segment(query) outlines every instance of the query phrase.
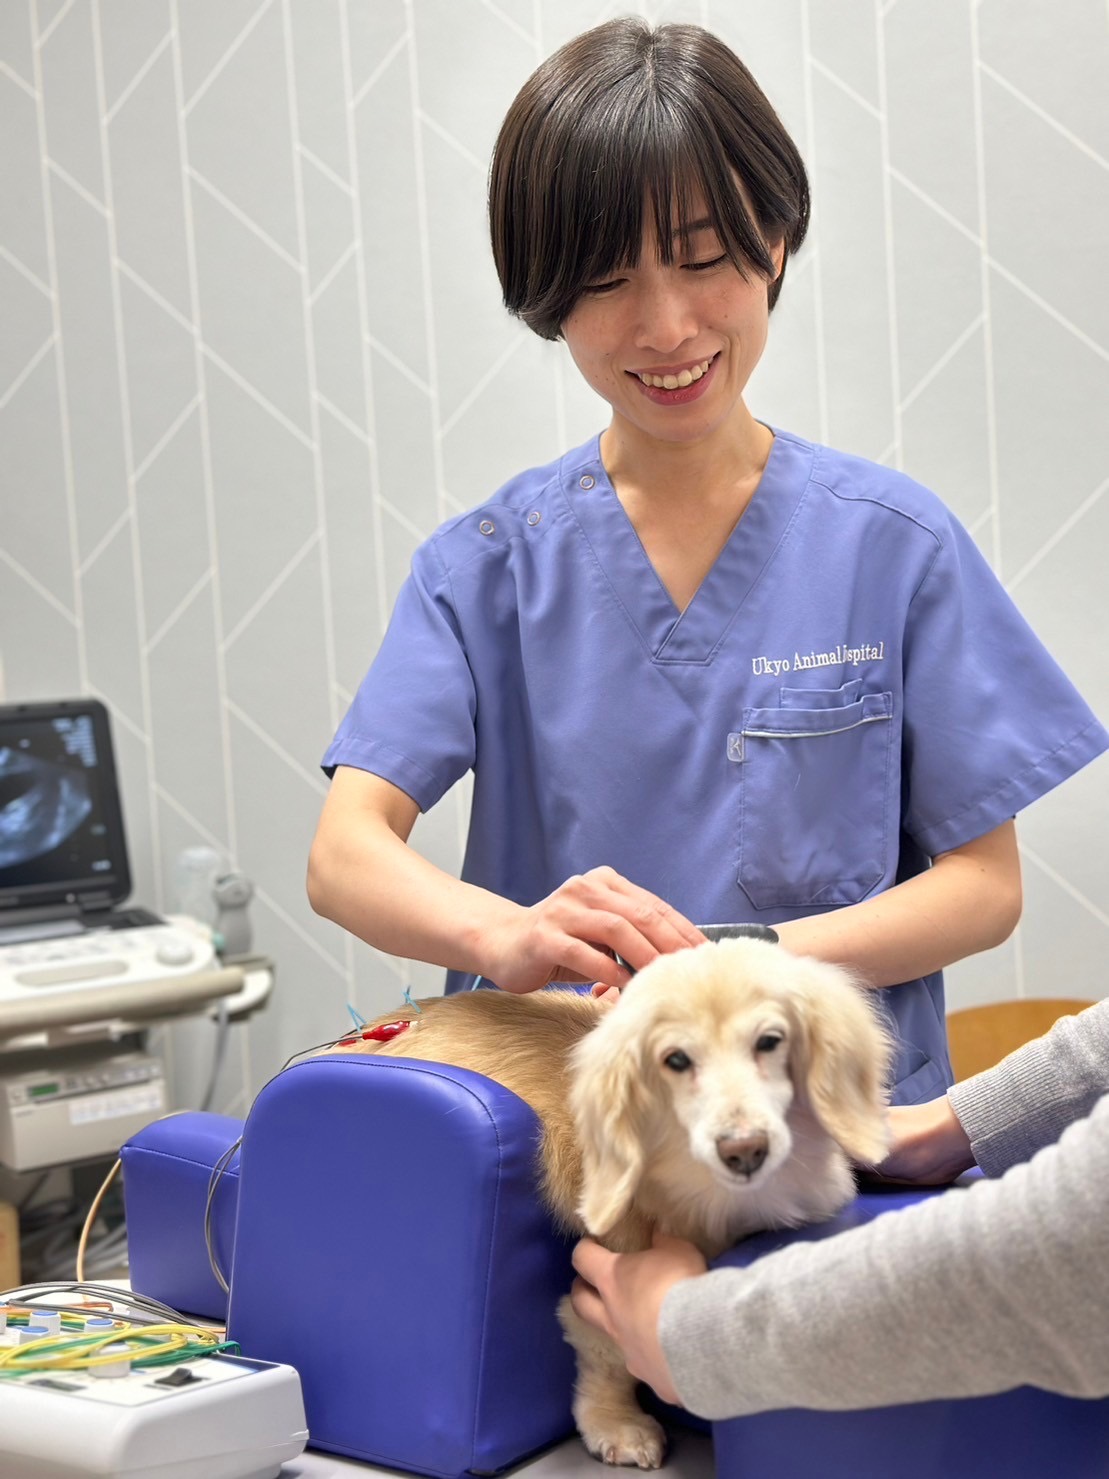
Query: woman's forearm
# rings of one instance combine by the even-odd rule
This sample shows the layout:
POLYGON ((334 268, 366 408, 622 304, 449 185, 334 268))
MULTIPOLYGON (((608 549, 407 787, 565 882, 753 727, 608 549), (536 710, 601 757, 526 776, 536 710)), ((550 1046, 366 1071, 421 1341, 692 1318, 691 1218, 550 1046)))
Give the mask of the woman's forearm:
POLYGON ((1020 872, 1014 825, 1011 821, 963 847, 938 857, 930 869, 862 903, 775 926, 782 943, 796 954, 815 956, 857 971, 870 986, 885 987, 918 978, 999 944, 1010 935, 1019 919, 1021 903, 1020 872))
POLYGON ((618 958, 640 969, 659 954, 704 942, 699 930, 665 902, 604 866, 563 881, 548 897, 526 906, 448 875, 407 845, 419 808, 404 792, 376 776, 340 766, 336 772, 310 854, 307 889, 314 909, 384 952, 478 974, 506 990, 522 993, 540 988, 553 978, 600 982, 609 988, 626 984, 628 971, 618 958))
POLYGON ((419 810, 413 801, 372 778, 338 769, 309 856, 307 888, 313 909, 376 948, 400 957, 483 975, 487 965, 480 943, 519 906, 443 872, 406 843, 419 810))

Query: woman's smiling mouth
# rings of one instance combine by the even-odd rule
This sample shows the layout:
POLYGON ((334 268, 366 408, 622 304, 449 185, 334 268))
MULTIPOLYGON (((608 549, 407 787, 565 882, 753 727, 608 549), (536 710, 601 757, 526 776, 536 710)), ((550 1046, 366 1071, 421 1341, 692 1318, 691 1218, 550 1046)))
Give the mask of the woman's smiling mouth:
POLYGON ((686 387, 700 379, 708 372, 715 356, 711 356, 695 365, 672 372, 657 373, 632 371, 644 385, 661 389, 672 390, 686 387))
POLYGON ((698 399, 705 393, 715 377, 714 372, 720 356, 720 351, 702 360, 677 367, 665 367, 658 370, 628 370, 627 375, 635 381, 640 394, 658 405, 680 406, 698 399))

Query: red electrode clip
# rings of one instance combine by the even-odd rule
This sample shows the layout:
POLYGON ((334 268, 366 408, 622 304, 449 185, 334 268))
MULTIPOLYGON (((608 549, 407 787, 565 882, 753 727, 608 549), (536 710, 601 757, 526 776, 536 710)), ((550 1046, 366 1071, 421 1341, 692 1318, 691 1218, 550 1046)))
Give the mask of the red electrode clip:
POLYGON ((360 1035, 363 1039, 381 1041, 389 1041, 405 1030, 412 1024, 407 1020, 397 1020, 381 1024, 371 1028, 363 1029, 360 1035))

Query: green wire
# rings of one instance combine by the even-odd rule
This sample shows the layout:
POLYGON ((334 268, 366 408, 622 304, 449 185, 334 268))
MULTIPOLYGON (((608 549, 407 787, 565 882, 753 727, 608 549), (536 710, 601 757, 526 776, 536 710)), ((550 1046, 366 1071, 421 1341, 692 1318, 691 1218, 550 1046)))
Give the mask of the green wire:
MULTIPOLYGON (((235 1341, 225 1341, 215 1344, 191 1343, 175 1351, 144 1357, 140 1355, 129 1357, 132 1368, 143 1369, 179 1364, 186 1361, 224 1353, 241 1354, 240 1344, 235 1341)), ((52 1358, 36 1365, 32 1360, 21 1366, 0 1367, 0 1378, 16 1379, 22 1376, 54 1372, 62 1375, 86 1372, 92 1368, 76 1366, 58 1366, 52 1358)), ((69 1342, 54 1347, 49 1354, 50 1358, 71 1354, 81 1355, 96 1337, 90 1337, 84 1342, 69 1342)))
POLYGON ((216 1345, 210 1345, 187 1347, 175 1352, 134 1360, 131 1365, 145 1369, 156 1366, 176 1364, 186 1360, 225 1352, 242 1353, 238 1342, 226 1341, 216 1345))

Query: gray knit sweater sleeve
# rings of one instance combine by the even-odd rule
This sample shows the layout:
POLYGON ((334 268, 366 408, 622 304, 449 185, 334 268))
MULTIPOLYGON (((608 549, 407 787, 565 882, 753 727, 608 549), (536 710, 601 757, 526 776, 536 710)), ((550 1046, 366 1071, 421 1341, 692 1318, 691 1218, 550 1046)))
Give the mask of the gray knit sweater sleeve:
POLYGON ((976 1162, 988 1176, 996 1176, 1057 1140, 1066 1126, 1088 1114, 1101 1095, 1109 1091, 1109 998, 1077 1016, 1060 1018, 1049 1033, 1017 1050, 993 1069, 951 1087, 947 1096, 969 1137, 976 1162))
POLYGON ((1109 1394, 1109 1000, 1068 1020, 991 1070, 951 1092, 952 1101, 986 1170, 1006 1175, 934 1197, 906 1211, 884 1215, 862 1229, 775 1252, 746 1269, 721 1269, 674 1286, 664 1301, 659 1325, 663 1348, 683 1405, 706 1418, 724 1418, 772 1408, 843 1409, 994 1392, 1027 1384, 1083 1398, 1109 1394))

